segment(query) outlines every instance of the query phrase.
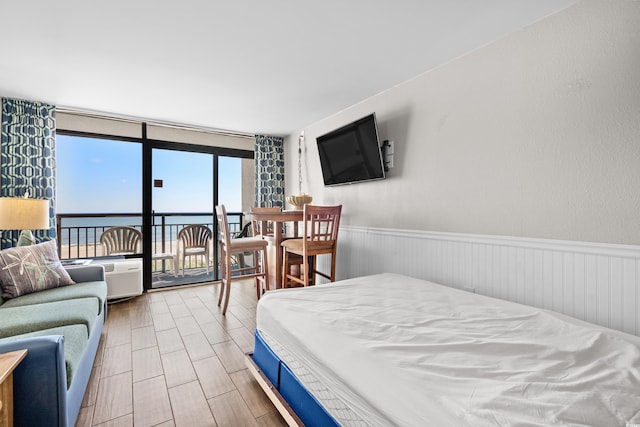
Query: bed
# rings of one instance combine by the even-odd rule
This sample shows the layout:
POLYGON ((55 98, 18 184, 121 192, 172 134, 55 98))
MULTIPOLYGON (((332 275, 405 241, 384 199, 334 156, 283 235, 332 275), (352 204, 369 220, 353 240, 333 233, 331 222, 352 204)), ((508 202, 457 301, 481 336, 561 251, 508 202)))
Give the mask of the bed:
POLYGON ((309 288, 280 290, 266 293, 258 304, 254 351, 247 358, 248 365, 289 424, 316 426, 551 426, 640 426, 640 338, 587 323, 545 310, 496 299, 397 274, 378 274, 309 288))

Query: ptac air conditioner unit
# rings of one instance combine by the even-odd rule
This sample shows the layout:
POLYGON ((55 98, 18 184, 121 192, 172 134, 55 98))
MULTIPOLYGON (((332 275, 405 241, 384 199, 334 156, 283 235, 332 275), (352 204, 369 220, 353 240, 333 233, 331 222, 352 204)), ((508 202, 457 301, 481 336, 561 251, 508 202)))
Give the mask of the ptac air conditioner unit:
POLYGON ((99 262, 104 266, 108 292, 107 299, 115 299, 134 296, 142 294, 143 289, 142 278, 142 259, 131 259, 129 260, 115 261, 111 262, 105 261, 99 262))

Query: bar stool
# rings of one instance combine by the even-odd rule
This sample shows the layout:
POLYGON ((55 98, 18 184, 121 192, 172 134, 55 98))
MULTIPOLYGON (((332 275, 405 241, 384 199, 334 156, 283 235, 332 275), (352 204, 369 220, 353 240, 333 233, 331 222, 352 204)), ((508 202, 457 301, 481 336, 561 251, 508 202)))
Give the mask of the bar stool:
POLYGON ((291 284, 299 284, 306 286, 315 283, 315 275, 319 275, 328 279, 332 282, 335 281, 335 271, 338 234, 342 205, 334 206, 320 206, 304 205, 304 229, 303 238, 289 239, 282 242, 283 254, 283 264, 282 287, 284 288, 291 284), (331 254, 331 271, 327 274, 317 270, 316 255, 331 254), (301 262, 303 267, 297 276, 290 272, 290 266, 301 262))
POLYGON ((222 315, 226 314, 229 298, 232 280, 250 278, 254 277, 258 279, 256 286, 256 291, 258 300, 267 287, 268 273, 267 248, 268 242, 260 237, 251 237, 231 239, 230 235, 226 209, 224 205, 216 206, 216 211, 219 227, 219 242, 221 262, 221 282, 218 302, 218 306, 220 306, 225 295, 222 315), (254 266, 242 267, 232 270, 232 254, 254 252, 254 266), (258 259, 261 252, 262 258, 258 259))

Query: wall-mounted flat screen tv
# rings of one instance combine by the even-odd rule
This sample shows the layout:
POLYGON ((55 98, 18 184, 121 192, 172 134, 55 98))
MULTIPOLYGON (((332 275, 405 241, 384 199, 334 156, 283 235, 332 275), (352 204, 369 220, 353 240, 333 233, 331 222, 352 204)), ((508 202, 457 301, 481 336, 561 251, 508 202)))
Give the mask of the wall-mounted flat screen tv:
POLYGON ((355 183, 364 181, 384 179, 385 173, 378 134, 375 112, 367 116, 316 138, 325 186, 355 183))

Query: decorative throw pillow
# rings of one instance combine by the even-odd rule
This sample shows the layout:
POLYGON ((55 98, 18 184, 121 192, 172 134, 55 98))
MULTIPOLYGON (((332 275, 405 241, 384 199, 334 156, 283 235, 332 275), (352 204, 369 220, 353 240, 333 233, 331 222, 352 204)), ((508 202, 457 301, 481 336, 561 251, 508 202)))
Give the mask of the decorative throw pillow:
POLYGON ((8 299, 51 288, 69 285, 75 283, 63 267, 58 257, 56 241, 52 240, 35 245, 16 247, 0 251, 0 285, 3 299, 8 299))

